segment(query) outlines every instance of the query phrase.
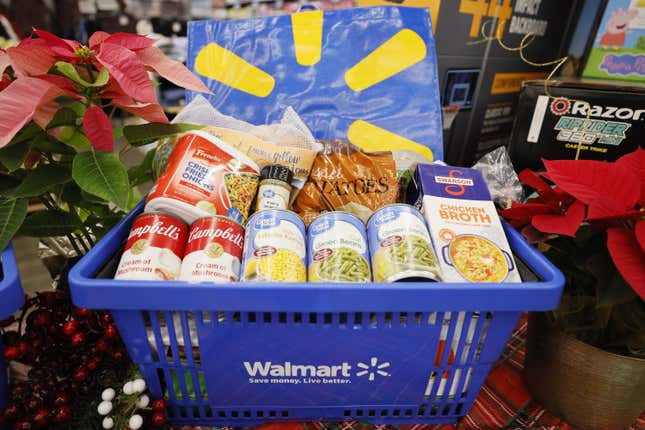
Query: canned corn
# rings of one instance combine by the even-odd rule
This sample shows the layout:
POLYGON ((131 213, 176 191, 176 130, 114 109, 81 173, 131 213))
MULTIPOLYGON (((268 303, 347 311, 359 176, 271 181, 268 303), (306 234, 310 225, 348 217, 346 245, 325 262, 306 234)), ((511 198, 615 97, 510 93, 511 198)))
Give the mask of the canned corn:
POLYGON ((379 282, 388 282, 422 280, 440 281, 438 265, 426 224, 419 211, 409 205, 401 204, 387 205, 374 213, 368 221, 367 229, 374 281, 379 282))
POLYGON ((306 254, 305 237, 305 227, 301 218, 291 211, 272 209, 258 212, 248 219, 243 253, 242 276, 242 281, 267 282, 306 282, 305 258, 306 254))
POLYGON ((371 278, 366 232, 364 223, 357 217, 348 213, 335 211, 325 213, 315 218, 309 226, 308 231, 308 278, 310 282, 369 282, 371 278))

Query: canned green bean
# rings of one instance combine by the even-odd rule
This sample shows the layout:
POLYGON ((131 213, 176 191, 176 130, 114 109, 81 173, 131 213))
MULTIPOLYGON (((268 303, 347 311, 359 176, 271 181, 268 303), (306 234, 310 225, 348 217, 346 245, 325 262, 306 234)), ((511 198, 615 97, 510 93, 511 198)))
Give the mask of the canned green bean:
POLYGON ((368 249, 365 226, 361 220, 355 216, 344 212, 327 212, 315 218, 308 227, 308 278, 310 282, 369 282, 371 278, 368 249))
POLYGON ((387 205, 374 213, 368 221, 367 229, 374 282, 435 281, 440 281, 439 267, 426 224, 421 214, 413 206, 402 204, 387 205))

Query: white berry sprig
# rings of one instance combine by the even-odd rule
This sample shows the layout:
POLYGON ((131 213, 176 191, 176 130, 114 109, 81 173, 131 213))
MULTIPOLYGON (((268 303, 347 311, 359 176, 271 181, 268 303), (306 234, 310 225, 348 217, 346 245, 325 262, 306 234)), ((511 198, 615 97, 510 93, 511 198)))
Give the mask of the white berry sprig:
POLYGON ((102 418, 102 428, 108 430, 138 430, 142 428, 144 424, 144 419, 141 413, 143 411, 152 411, 151 419, 154 426, 162 426, 165 422, 165 402, 162 400, 157 400, 151 404, 151 400, 148 394, 146 394, 147 388, 145 381, 140 378, 136 378, 125 383, 121 389, 121 393, 117 395, 116 389, 110 388, 106 388, 101 395, 101 401, 97 407, 97 412, 102 418))

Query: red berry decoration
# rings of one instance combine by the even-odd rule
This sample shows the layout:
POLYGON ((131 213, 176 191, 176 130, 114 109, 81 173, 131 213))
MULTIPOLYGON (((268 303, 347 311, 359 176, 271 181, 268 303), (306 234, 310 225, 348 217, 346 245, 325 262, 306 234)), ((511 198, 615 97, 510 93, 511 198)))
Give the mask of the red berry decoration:
POLYGON ((63 406, 58 408, 54 411, 54 415, 53 417, 55 422, 59 423, 67 421, 71 419, 72 414, 71 409, 67 406, 63 406))
POLYGON ((124 354, 120 351, 115 351, 112 355, 112 358, 113 356, 114 360, 119 361, 123 360, 124 356, 124 354))
POLYGON ((21 355, 22 355, 26 354, 29 350, 29 345, 27 342, 23 341, 19 342, 18 343, 16 346, 19 350, 21 355))
POLYGON ((4 418, 8 420, 12 420, 16 418, 21 412, 19 407, 18 406, 14 404, 9 404, 5 409, 3 414, 4 418))
POLYGON ((65 322, 62 329, 63 333, 68 336, 71 336, 77 332, 79 328, 79 322, 74 319, 70 319, 70 320, 65 322))
POLYGON ((105 336, 110 339, 113 339, 117 337, 118 335, 118 331, 115 325, 114 324, 110 324, 106 326, 105 331, 105 336))
POLYGON ((166 402, 165 399, 157 399, 152 402, 151 406, 154 411, 161 411, 165 410, 166 406, 166 402))
POLYGON ((98 351, 104 352, 108 350, 109 349, 109 345, 105 340, 101 339, 95 345, 98 351))
POLYGON ((75 332, 71 337, 71 342, 73 346, 77 347, 84 343, 86 339, 86 335, 82 332, 75 332))
POLYGON ((152 416, 151 420, 153 425, 159 427, 165 424, 166 420, 165 414, 161 411, 155 411, 152 416))
POLYGON ((89 317, 92 313, 93 312, 89 309, 85 308, 74 308, 74 313, 77 317, 82 319, 85 318, 89 317))
POLYGON ((99 366, 101 362, 100 358, 96 357, 87 362, 87 366, 89 370, 95 370, 99 366))
POLYGON ((31 423, 25 420, 19 420, 15 422, 13 426, 13 430, 28 430, 32 429, 32 427, 31 423))
POLYGON ((63 406, 69 404, 70 400, 70 398, 67 394, 63 393, 59 393, 54 397, 53 404, 58 407, 63 406))
POLYGON ((53 321, 53 315, 49 310, 40 309, 31 313, 28 318, 34 326, 39 327, 45 327, 50 325, 53 321))
POLYGON ((35 414, 32 419, 34 424, 36 428, 41 428, 45 426, 48 422, 50 413, 48 409, 42 409, 38 410, 35 414))
POLYGON ((4 349, 4 359, 8 361, 15 360, 21 356, 21 353, 19 348, 15 346, 11 346, 4 349))
POLYGON ((84 381, 88 378, 89 374, 89 372, 88 368, 84 366, 81 366, 74 372, 73 377, 74 381, 79 382, 79 383, 84 381))

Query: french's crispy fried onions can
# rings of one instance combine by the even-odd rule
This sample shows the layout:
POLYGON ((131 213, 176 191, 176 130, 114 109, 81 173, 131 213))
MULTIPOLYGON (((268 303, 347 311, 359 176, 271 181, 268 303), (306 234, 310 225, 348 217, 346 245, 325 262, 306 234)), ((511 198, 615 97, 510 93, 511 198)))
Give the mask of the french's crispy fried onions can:
POLYGON ((200 131, 194 131, 185 134, 179 139, 170 156, 167 169, 156 182, 148 196, 145 211, 156 210, 169 213, 181 218, 189 224, 202 217, 217 215, 222 215, 243 224, 248 216, 252 202, 257 190, 259 178, 259 166, 247 156, 214 136, 200 131))

